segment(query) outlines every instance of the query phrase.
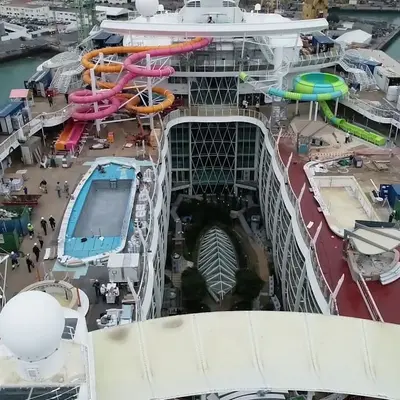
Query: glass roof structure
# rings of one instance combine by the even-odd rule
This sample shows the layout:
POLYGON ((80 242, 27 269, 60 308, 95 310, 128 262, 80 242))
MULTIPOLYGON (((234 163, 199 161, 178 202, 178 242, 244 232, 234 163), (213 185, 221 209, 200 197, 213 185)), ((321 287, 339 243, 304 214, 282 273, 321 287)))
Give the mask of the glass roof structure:
POLYGON ((205 279, 210 293, 214 300, 218 301, 222 300, 227 293, 230 292, 235 285, 235 274, 238 268, 237 259, 233 243, 227 234, 221 229, 217 227, 211 227, 203 236, 200 241, 198 257, 198 268, 205 279))

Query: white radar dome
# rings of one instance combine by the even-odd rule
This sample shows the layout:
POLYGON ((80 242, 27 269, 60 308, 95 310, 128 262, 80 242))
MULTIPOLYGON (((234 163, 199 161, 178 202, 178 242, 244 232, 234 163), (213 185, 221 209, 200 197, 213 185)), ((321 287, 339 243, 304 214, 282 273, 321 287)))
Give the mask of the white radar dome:
POLYGON ((150 17, 156 14, 159 8, 159 1, 157 0, 136 0, 135 5, 137 10, 141 16, 146 17, 150 17))
POLYGON ((15 356, 24 361, 39 361, 53 354, 59 347, 64 329, 65 323, 64 313, 62 307, 56 299, 47 293, 39 291, 27 291, 17 295, 7 302, 0 314, 0 338, 4 344, 15 356))

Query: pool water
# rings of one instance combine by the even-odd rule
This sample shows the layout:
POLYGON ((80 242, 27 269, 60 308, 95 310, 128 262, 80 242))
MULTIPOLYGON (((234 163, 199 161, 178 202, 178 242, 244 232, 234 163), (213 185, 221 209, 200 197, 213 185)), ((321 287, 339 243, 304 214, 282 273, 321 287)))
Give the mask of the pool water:
POLYGON ((131 197, 134 196, 135 169, 111 163, 104 166, 105 173, 101 173, 96 169, 86 181, 76 199, 68 223, 64 251, 65 255, 81 259, 98 255, 112 251, 118 248, 127 238, 121 236, 124 221, 131 216, 132 209, 128 209, 131 197))

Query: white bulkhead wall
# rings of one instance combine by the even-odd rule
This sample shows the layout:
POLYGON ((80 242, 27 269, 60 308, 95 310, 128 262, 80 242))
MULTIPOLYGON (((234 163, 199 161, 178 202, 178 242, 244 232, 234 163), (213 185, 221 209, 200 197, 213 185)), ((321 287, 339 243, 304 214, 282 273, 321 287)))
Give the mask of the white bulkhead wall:
POLYGON ((187 0, 185 6, 180 11, 180 21, 186 23, 207 23, 209 17, 211 16, 214 23, 238 23, 244 21, 244 14, 236 4, 235 0, 187 0))

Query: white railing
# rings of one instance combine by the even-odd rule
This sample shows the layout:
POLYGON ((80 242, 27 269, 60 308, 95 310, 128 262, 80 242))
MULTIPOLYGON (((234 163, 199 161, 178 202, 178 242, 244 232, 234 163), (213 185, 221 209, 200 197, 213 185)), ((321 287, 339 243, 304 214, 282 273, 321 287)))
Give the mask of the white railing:
POLYGON ((372 319, 375 321, 384 322, 383 318, 378 308, 368 287, 362 275, 363 274, 358 274, 358 279, 356 282, 368 310, 370 314, 372 319))
POLYGON ((344 52, 339 46, 330 51, 316 54, 308 55, 301 55, 298 61, 292 62, 291 65, 291 69, 305 67, 316 65, 321 65, 337 63, 343 56, 344 52))
POLYGON ((158 217, 152 212, 155 208, 157 200, 157 195, 163 195, 153 186, 158 185, 159 168, 164 140, 164 133, 162 129, 161 141, 157 136, 157 158, 156 162, 150 158, 153 164, 153 175, 152 177, 153 181, 149 191, 149 216, 147 228, 147 233, 145 239, 145 247, 142 254, 139 255, 140 271, 141 272, 140 279, 139 288, 137 292, 137 300, 138 306, 136 309, 136 321, 141 320, 142 306, 142 301, 145 297, 148 279, 149 271, 152 267, 149 263, 150 254, 148 251, 150 248, 154 231, 154 224, 158 222, 158 217))
POLYGON ((173 58, 171 60, 171 64, 177 72, 223 72, 246 71, 265 71, 272 66, 264 59, 252 59, 248 61, 239 59, 213 60, 205 60, 197 63, 195 59, 187 59, 189 60, 173 58))
POLYGON ((17 133, 13 133, 3 141, 0 145, 0 159, 3 160, 11 153, 11 151, 19 146, 18 137, 17 133))
POLYGON ((35 117, 30 121, 26 124, 17 130, 10 136, 15 135, 20 140, 25 140, 32 136, 39 131, 43 127, 50 127, 58 125, 66 121, 70 117, 76 105, 70 104, 65 107, 61 109, 54 112, 48 113, 44 112, 35 117))
POLYGON ((378 122, 392 124, 396 126, 400 126, 400 113, 394 109, 381 107, 376 105, 372 103, 356 97, 348 96, 340 100, 342 103, 346 105, 370 119, 378 122))
MULTIPOLYGON (((297 221, 303 238, 310 250, 310 258, 312 265, 318 284, 325 299, 329 304, 332 300, 332 291, 321 268, 321 264, 319 260, 317 250, 313 244, 313 239, 306 227, 306 224, 302 215, 301 208, 298 202, 298 198, 293 190, 285 164, 283 162, 278 149, 276 139, 272 134, 269 128, 270 122, 267 117, 263 114, 254 110, 249 109, 227 108, 214 109, 215 108, 204 108, 196 108, 173 111, 166 116, 163 121, 164 127, 172 120, 183 117, 201 117, 206 116, 210 117, 225 116, 239 116, 255 118, 263 122, 267 129, 268 138, 272 146, 276 149, 275 154, 278 166, 282 174, 288 179, 288 183, 285 187, 289 198, 296 211, 297 221)), ((334 300, 331 309, 331 313, 338 314, 338 310, 336 300, 334 300)))

